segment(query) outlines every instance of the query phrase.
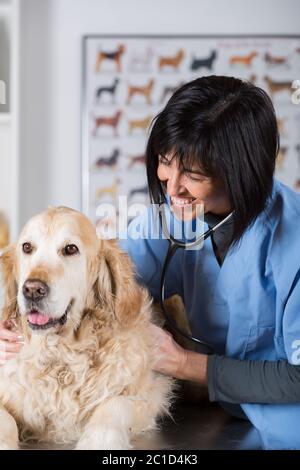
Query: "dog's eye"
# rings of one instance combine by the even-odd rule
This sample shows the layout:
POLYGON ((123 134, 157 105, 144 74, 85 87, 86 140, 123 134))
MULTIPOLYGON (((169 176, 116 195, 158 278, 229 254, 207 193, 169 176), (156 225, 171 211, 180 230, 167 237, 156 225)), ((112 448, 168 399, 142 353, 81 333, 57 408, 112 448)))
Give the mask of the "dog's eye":
POLYGON ((26 242, 24 244, 23 242, 22 248, 24 253, 29 254, 32 252, 33 248, 31 244, 32 243, 26 242))
POLYGON ((73 244, 68 244, 70 245, 66 245, 63 250, 63 254, 66 256, 71 256, 76 254, 79 253, 78 247, 77 246, 73 244))

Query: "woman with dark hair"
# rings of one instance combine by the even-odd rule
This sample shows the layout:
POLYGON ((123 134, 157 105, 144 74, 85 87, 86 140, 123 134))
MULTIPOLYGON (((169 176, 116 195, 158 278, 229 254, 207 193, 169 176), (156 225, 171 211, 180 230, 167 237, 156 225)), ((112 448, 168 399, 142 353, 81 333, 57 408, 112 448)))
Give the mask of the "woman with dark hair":
MULTIPOLYGON (((191 380, 207 385, 210 400, 219 402, 233 414, 250 420, 260 433, 264 448, 300 448, 300 434, 298 430, 300 419, 300 241, 299 233, 300 196, 274 179, 274 171, 279 142, 275 113, 271 100, 263 90, 247 82, 232 77, 210 76, 197 79, 178 89, 154 121, 151 130, 146 151, 148 184, 152 202, 156 204, 166 203, 174 223, 188 224, 196 218, 198 205, 204 205, 204 220, 208 227, 212 227, 232 213, 232 217, 196 250, 177 250, 169 267, 165 292, 166 297, 176 294, 181 296, 185 305, 192 334, 210 345, 215 352, 211 355, 186 350, 177 345, 169 333, 153 325, 153 334, 157 336, 158 352, 157 371, 182 379, 191 380), (184 217, 188 209, 191 217, 184 217)), ((151 206, 147 212, 133 220, 128 231, 128 238, 121 243, 135 263, 138 278, 150 291, 155 300, 159 300, 160 278, 169 242, 163 236, 156 236, 158 214, 151 206)))

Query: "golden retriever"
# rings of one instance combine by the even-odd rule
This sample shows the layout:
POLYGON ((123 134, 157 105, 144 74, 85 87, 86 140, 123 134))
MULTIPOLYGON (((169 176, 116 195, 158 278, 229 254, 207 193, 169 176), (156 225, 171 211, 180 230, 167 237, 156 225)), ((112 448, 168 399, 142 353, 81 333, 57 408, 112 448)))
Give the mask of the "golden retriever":
POLYGON ((25 344, 18 356, 0 366, 0 449, 17 449, 20 442, 30 440, 59 443, 74 443, 75 449, 129 449, 133 436, 155 427, 158 416, 168 413, 174 380, 153 371, 155 346, 153 337, 148 331, 152 313, 151 301, 147 292, 136 283, 131 264, 127 255, 118 248, 116 242, 98 239, 94 225, 82 214, 66 207, 52 207, 31 219, 24 228, 17 243, 4 250, 1 259, 6 290, 2 321, 15 320, 25 336, 25 344))

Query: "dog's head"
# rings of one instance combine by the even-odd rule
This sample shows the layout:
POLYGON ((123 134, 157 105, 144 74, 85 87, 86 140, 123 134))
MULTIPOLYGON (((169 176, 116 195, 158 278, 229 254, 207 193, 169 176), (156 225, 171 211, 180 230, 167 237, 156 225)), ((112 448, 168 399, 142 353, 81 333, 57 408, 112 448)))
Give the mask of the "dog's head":
POLYGON ((34 332, 47 333, 59 333, 78 329, 85 313, 102 310, 124 325, 130 324, 138 315, 142 302, 142 291, 136 287, 130 262, 126 254, 121 251, 114 242, 99 240, 94 226, 84 215, 74 210, 63 207, 53 207, 32 218, 25 226, 16 244, 8 247, 3 253, 1 258, 6 290, 5 303, 2 317, 4 321, 14 317, 18 320, 22 319, 22 325, 34 332))

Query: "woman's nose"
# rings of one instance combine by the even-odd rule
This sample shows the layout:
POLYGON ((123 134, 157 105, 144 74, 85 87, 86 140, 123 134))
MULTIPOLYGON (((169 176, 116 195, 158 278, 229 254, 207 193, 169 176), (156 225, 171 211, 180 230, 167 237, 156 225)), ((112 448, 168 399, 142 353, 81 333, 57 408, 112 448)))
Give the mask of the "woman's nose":
POLYGON ((167 191, 170 197, 171 196, 175 196, 183 189, 182 180, 182 176, 179 171, 175 170, 177 171, 172 171, 167 181, 167 191))

